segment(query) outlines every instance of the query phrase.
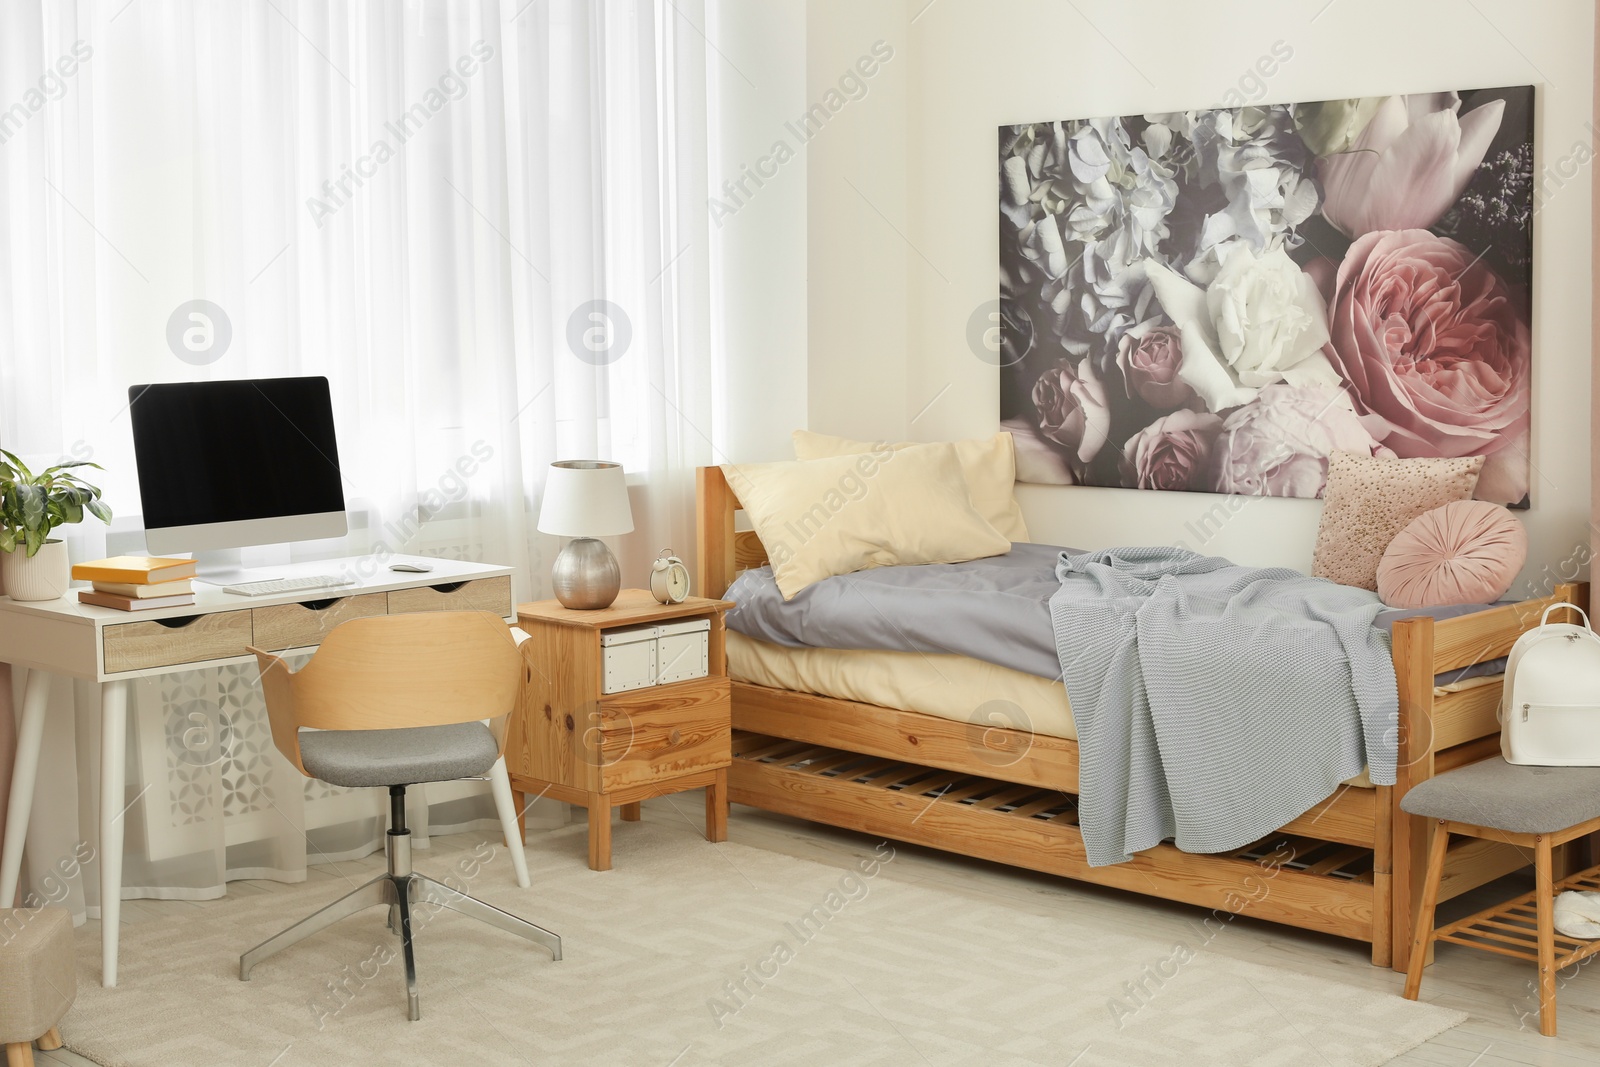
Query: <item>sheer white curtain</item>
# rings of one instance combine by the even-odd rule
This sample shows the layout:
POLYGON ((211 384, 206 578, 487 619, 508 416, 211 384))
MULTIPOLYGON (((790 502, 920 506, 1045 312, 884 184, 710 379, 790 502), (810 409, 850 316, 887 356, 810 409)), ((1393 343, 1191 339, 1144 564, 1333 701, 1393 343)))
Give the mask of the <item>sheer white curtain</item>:
MULTIPOLYGON (((692 468, 712 458, 703 10, 699 0, 370 1, 10 0, 0 7, 0 223, 0 445, 31 460, 93 458, 117 523, 67 528, 74 560, 141 548, 126 389, 137 382, 326 374, 334 394, 351 534, 343 540, 251 551, 246 563, 398 551, 513 564, 518 600, 546 595, 554 543, 533 530, 545 466, 555 458, 615 458, 629 470, 636 532, 615 545, 632 585, 661 547, 692 551, 692 468)), ((231 667, 139 682, 130 733, 127 895, 210 896, 238 877, 302 878, 306 862, 367 853, 381 843, 382 798, 305 782, 271 749, 253 667, 231 667)), ((94 686, 61 683, 54 692, 25 876, 34 885, 81 841, 93 846, 98 716, 94 686)), ((481 786, 465 782, 415 791, 420 829, 494 827, 481 786)), ((96 911, 93 880, 62 890, 81 913, 96 911)))

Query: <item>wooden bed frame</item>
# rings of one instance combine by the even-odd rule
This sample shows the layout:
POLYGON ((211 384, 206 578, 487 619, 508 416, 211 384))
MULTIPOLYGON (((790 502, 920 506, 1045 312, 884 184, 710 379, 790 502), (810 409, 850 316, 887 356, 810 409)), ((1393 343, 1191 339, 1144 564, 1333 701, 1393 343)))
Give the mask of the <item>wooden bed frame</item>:
MULTIPOLYGON (((1076 818, 1079 760, 1075 741, 735 681, 732 685, 734 754, 729 787, 731 801, 871 834, 1210 908, 1221 922, 1239 913, 1370 943, 1372 964, 1405 971, 1428 849, 1428 826, 1399 811, 1403 793, 1435 774, 1498 753, 1499 682, 1436 696, 1433 676, 1503 656, 1550 604, 1568 601, 1587 607, 1587 583, 1555 585, 1551 595, 1445 621, 1422 618, 1403 620, 1392 631, 1400 701, 1399 772, 1394 787, 1344 788, 1271 836, 1233 853, 1200 856, 1163 843, 1118 866, 1089 867, 1076 818)), ((718 467, 706 467, 697 474, 698 593, 721 598, 739 571, 766 563, 767 555, 755 533, 734 528, 739 502, 718 467)), ((1530 862, 1515 846, 1464 839, 1450 848, 1439 900, 1448 900, 1530 862)))

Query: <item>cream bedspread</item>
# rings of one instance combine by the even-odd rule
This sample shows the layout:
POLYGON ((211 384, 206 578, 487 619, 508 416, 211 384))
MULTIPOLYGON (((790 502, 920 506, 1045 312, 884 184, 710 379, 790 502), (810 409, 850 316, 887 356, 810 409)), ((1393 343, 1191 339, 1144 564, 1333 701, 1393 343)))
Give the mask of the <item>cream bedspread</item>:
MULTIPOLYGON (((960 655, 782 646, 727 631, 728 674, 732 679, 779 689, 809 693, 933 715, 984 729, 995 727, 1036 732, 1043 735, 1076 740, 1077 735, 1066 690, 1062 683, 960 655)), ((1346 784, 1370 789, 1365 772, 1346 784)))

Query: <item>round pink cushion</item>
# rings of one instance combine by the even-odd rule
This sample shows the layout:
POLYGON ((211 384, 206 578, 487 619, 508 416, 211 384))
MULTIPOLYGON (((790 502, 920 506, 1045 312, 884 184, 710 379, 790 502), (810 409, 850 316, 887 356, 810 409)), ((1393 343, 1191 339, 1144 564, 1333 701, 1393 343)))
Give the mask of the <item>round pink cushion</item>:
POLYGON ((1528 542, 1522 523, 1505 507, 1485 501, 1462 500, 1433 509, 1415 518, 1393 539, 1380 562, 1377 573, 1378 594, 1387 606, 1402 608, 1495 602, 1510 588, 1526 559, 1528 542))

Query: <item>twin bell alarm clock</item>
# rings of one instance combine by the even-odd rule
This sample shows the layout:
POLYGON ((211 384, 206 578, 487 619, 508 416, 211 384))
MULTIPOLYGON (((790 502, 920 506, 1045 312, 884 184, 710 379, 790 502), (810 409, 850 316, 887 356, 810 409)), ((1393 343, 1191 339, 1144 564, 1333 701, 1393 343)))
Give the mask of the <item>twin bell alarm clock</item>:
POLYGON ((662 551, 652 565, 649 583, 650 590, 655 599, 664 604, 677 604, 686 601, 690 591, 690 576, 685 564, 669 548, 662 551))

